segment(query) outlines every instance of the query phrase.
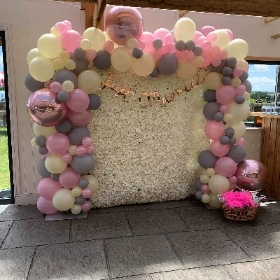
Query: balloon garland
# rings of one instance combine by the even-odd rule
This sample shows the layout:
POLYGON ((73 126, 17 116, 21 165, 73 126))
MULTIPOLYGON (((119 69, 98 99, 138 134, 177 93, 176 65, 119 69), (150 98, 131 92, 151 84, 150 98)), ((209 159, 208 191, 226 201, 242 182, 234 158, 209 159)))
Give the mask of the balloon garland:
POLYGON ((204 131, 211 143, 209 149, 201 152, 198 157, 199 163, 205 170, 195 183, 196 197, 214 207, 221 207, 217 196, 233 187, 237 180, 235 176, 237 164, 245 159, 244 142, 245 126, 242 121, 250 114, 249 105, 245 102, 249 97, 251 86, 248 80, 248 64, 244 59, 248 53, 248 45, 243 39, 234 39, 232 31, 227 29, 216 29, 211 26, 205 26, 198 32, 194 22, 188 18, 182 18, 176 22, 173 32, 161 27, 153 33, 144 31, 141 14, 135 9, 130 7, 114 7, 108 13, 105 19, 106 32, 94 27, 86 29, 82 35, 73 29, 69 21, 58 22, 51 28, 50 33, 42 35, 38 40, 37 47, 28 52, 27 59, 29 70, 25 80, 25 86, 32 93, 27 102, 27 109, 34 122, 33 130, 36 137, 32 139, 32 144, 42 156, 37 168, 39 173, 43 177, 38 186, 39 199, 36 206, 43 214, 52 214, 58 211, 71 211, 74 215, 91 209, 90 199, 98 189, 98 180, 89 174, 95 165, 94 156, 94 148, 87 125, 91 118, 91 110, 97 110, 101 105, 100 97, 96 93, 104 82, 96 71, 89 70, 89 62, 97 69, 106 71, 111 67, 120 72, 131 71, 142 77, 148 76, 152 77, 176 75, 185 80, 193 79, 200 69, 212 69, 203 82, 208 89, 204 94, 205 106, 203 112, 207 120, 204 131))

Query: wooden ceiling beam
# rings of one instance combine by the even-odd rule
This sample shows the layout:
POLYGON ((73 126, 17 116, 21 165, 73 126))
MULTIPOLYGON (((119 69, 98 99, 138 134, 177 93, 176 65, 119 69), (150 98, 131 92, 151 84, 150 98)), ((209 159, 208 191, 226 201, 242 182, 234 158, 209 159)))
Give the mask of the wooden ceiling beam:
POLYGON ((280 57, 265 57, 251 56, 247 56, 245 59, 245 60, 250 61, 250 60, 259 61, 280 61, 280 57))
POLYGON ((81 10, 85 10, 85 29, 86 29, 93 26, 94 21, 94 17, 95 3, 87 2, 83 2, 85 3, 81 3, 81 10))
POLYGON ((179 16, 180 18, 185 16, 189 11, 185 10, 180 10, 179 12, 179 16))
POLYGON ((265 23, 269 23, 273 21, 278 19, 280 17, 266 17, 265 19, 265 23))

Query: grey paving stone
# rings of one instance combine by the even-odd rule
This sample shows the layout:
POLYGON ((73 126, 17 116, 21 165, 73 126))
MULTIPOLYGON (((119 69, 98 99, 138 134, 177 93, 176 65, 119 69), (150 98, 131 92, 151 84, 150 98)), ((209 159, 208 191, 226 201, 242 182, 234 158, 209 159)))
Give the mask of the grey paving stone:
POLYGON ((220 265, 233 263, 238 262, 243 262, 251 259, 223 233, 218 230, 210 230, 208 231, 193 232, 181 233, 176 233, 168 234, 168 237, 173 245, 175 250, 178 254, 182 260, 186 268, 203 267, 213 265, 220 265))
POLYGON ((42 218, 43 220, 43 217, 42 213, 39 212, 36 206, 36 205, 21 206, 11 205, 4 205, 0 206, 0 221, 14 220, 31 219, 42 218))
POLYGON ((71 235, 71 241, 80 241, 97 239, 104 238, 120 237, 125 236, 131 236, 132 234, 127 221, 124 213, 110 213, 106 214, 90 214, 86 220, 72 220, 71 235))
POLYGON ((154 210, 138 211, 126 213, 134 234, 138 235, 153 234, 162 233, 175 232, 182 231, 187 229, 187 227, 174 210, 175 209, 164 209, 160 210, 154 210))
POLYGON ((125 280, 151 280, 151 277, 148 275, 141 275, 137 276, 127 277, 118 278, 118 279, 125 280))
POLYGON ((8 221, 4 222, 0 222, 0 247, 5 238, 8 232, 11 225, 12 225, 12 221, 8 221))
POLYGON ((261 259, 267 259, 275 257, 280 257, 280 224, 276 224, 274 225, 258 226, 243 228, 237 228, 227 229, 223 231, 248 254, 251 258, 256 260, 261 259))
POLYGON ((112 239, 105 240, 110 268, 112 277, 133 276, 157 272, 174 270, 183 268, 181 264, 165 236, 161 235, 143 236, 112 239))
POLYGON ((90 241, 51 245, 41 246, 37 248, 30 274, 29 280, 48 279, 83 280, 91 280, 108 279, 108 274, 105 255, 103 247, 103 241, 90 241))
POLYGON ((273 202, 262 203, 262 205, 259 210, 258 217, 257 215, 256 222, 259 224, 275 224, 280 223, 280 202, 272 201, 273 202))
POLYGON ((34 252, 34 248, 29 247, 27 248, 20 248, 12 249, 0 250, 0 279, 3 280, 25 280, 28 274, 29 269, 31 264, 32 258, 34 252))
POLYGON ((162 209, 176 208, 185 207, 193 207, 193 205, 190 201, 186 199, 187 200, 172 201, 153 203, 138 204, 132 205, 125 205, 99 209, 99 213, 122 212, 141 211, 147 210, 162 209))
POLYGON ((46 222, 40 219, 32 219, 30 220, 26 220, 14 221, 13 225, 12 225, 8 235, 3 243, 2 248, 12 248, 28 246, 33 246, 57 243, 69 242, 70 221, 56 221, 46 222))

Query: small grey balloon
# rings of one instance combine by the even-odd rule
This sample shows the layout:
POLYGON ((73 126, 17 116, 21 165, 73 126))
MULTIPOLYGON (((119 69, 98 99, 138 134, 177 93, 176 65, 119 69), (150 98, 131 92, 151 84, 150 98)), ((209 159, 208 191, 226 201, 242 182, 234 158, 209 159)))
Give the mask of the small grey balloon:
POLYGON ((243 74, 239 77, 242 82, 248 79, 249 75, 246 71, 243 71, 243 74))
POLYGON ((155 67, 153 71, 150 75, 150 77, 154 77, 152 78, 158 77, 159 73, 158 69, 155 67))
POLYGON ((76 197, 75 200, 75 204, 77 204, 82 205, 86 200, 84 197, 80 196, 78 197, 76 197))
POLYGON ((34 92, 40 89, 44 88, 44 83, 36 80, 29 74, 27 74, 25 78, 25 79, 24 83, 26 88, 31 92, 33 93, 34 92))
POLYGON ((81 145, 82 143, 82 139, 85 137, 90 136, 90 131, 85 127, 81 126, 77 126, 72 129, 68 135, 69 140, 71 144, 76 145, 81 145))
POLYGON ((163 44, 162 40, 158 38, 153 41, 153 46, 155 50, 157 50, 161 48, 163 44))
POLYGON ((223 76, 221 80, 222 84, 225 85, 230 85, 231 83, 231 77, 229 76, 223 76))
POLYGON ((233 71, 231 67, 227 66, 225 66, 222 71, 222 74, 225 76, 230 76, 231 75, 233 71))
POLYGON ((101 70, 106 70, 110 68, 111 64, 111 57, 110 53, 104 50, 99 50, 101 51, 98 51, 94 60, 93 61, 94 66, 98 69, 101 70))
POLYGON ((202 194, 203 195, 201 191, 197 191, 195 194, 195 197, 199 200, 203 199, 202 198, 202 194))
POLYGON ((95 165, 95 161, 92 155, 86 155, 82 156, 74 155, 71 162, 71 167, 77 172, 82 175, 83 175, 87 174, 91 172, 95 165))
POLYGON ((200 178, 197 178, 195 181, 194 186, 196 191, 200 191, 201 190, 201 186, 204 184, 200 181, 200 178))
POLYGON ((51 179, 55 181, 59 181, 59 178, 60 174, 51 174, 51 179))
POLYGON ((229 137, 224 135, 225 136, 221 136, 220 139, 220 143, 224 145, 225 145, 229 144, 230 140, 230 138, 229 137))
POLYGON ((196 56, 200 56, 202 53, 202 48, 200 46, 196 46, 193 51, 193 52, 195 55, 196 56))
POLYGON ((251 83, 247 80, 246 80, 241 83, 241 84, 245 86, 246 90, 246 92, 251 93, 252 89, 252 87, 251 83))
POLYGON ((181 40, 178 40, 175 44, 176 49, 179 51, 181 51, 185 49, 185 42, 181 40))
POLYGON ((90 110, 97 110, 101 105, 101 100, 99 96, 100 95, 94 94, 90 94, 89 97, 90 102, 88 108, 90 110))
POLYGON ((185 45, 185 49, 189 51, 193 51, 195 49, 195 45, 194 41, 190 40, 186 42, 185 45))
POLYGON ((246 101, 245 100, 244 96, 240 95, 236 95, 235 100, 236 103, 238 104, 242 104, 246 101))
POLYGON ((74 54, 71 54, 71 58, 74 62, 75 60, 76 65, 75 69, 72 71, 77 75, 78 75, 82 72, 88 69, 88 67, 89 63, 87 59, 85 58, 80 59, 76 58, 74 54))
POLYGON ((230 140, 229 144, 231 145, 235 145, 236 141, 236 138, 235 137, 231 137, 230 140))
POLYGON ((218 122, 220 122, 224 119, 224 115, 220 112, 218 112, 214 114, 213 119, 214 120, 218 122))
POLYGON ((77 88, 77 76, 72 71, 65 69, 64 69, 57 71, 54 75, 52 81, 54 82, 58 82, 62 84, 63 84, 63 82, 70 80, 69 81, 73 82, 74 86, 74 88, 77 88))
POLYGON ((72 130, 73 126, 73 125, 69 119, 64 119, 61 123, 55 126, 56 130, 61 133, 66 134, 67 134, 72 130))
POLYGON ((201 152, 200 153, 198 157, 198 161, 201 167, 205 168, 205 169, 209 168, 213 168, 215 166, 217 159, 217 157, 212 154, 209 150, 205 150, 201 152))
POLYGON ((38 149, 38 153, 41 155, 46 155, 48 153, 48 149, 44 146, 39 146, 38 149))
POLYGON ((204 92, 204 96, 203 96, 205 101, 208 102, 212 102, 216 101, 216 91, 214 90, 207 90, 204 92))
POLYGON ((41 159, 38 164, 37 166, 37 170, 40 175, 44 178, 46 178, 50 177, 51 173, 46 169, 45 164, 46 159, 44 158, 45 159, 41 159))
POLYGON ((88 187, 89 183, 88 179, 84 178, 81 178, 78 183, 79 187, 83 189, 88 187))
POLYGON ((160 74, 164 76, 169 76, 175 74, 178 68, 178 61, 177 57, 173 54, 171 53, 167 53, 169 54, 165 54, 158 60, 157 64, 157 68, 160 74))
POLYGON ((140 59, 143 55, 143 50, 139 48, 134 48, 132 51, 132 56, 137 59, 140 59))
POLYGON ((204 106, 203 113, 206 119, 210 120, 214 120, 214 116, 218 111, 219 113, 220 108, 220 104, 217 102, 210 102, 208 103, 204 106))
POLYGON ((235 132, 235 131, 232 127, 228 127, 225 131, 225 135, 229 137, 233 137, 233 136, 235 132))
POLYGON ((57 95, 57 99, 61 102, 66 102, 69 98, 69 93, 65 91, 60 91, 57 95))
POLYGON ((227 58, 226 62, 227 66, 231 67, 235 67, 237 63, 237 59, 234 57, 230 57, 228 58, 227 58))
POLYGON ((237 145, 232 145, 234 146, 231 146, 229 151, 227 155, 226 156, 231 158, 237 163, 238 163, 242 162, 245 158, 246 157, 246 153, 245 151, 241 146, 237 145))
POLYGON ((39 146, 45 146, 46 144, 46 137, 45 137, 41 135, 37 136, 35 139, 35 143, 39 146))
POLYGON ((77 59, 81 59, 85 58, 86 53, 85 50, 84 50, 81 48, 76 48, 74 51, 74 55, 77 59))
POLYGON ((211 71, 213 72, 222 73, 223 68, 226 66, 226 60, 221 60, 221 62, 219 66, 213 66, 211 63, 211 71))

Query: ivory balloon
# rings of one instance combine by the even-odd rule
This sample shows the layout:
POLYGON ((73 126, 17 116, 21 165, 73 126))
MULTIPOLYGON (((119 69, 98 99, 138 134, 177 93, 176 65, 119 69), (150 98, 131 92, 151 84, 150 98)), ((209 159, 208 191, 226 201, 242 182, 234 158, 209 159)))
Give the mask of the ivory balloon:
POLYGON ((152 73, 155 67, 155 62, 152 55, 149 53, 143 53, 143 55, 141 58, 137 59, 133 58, 132 63, 132 67, 135 73, 140 76, 147 76, 152 73))
POLYGON ((64 61, 59 58, 57 58, 52 61, 55 72, 56 71, 60 70, 64 68, 64 61))
POLYGON ((217 174, 214 174, 209 180, 209 188, 213 194, 220 194, 225 192, 229 190, 230 186, 230 183, 227 178, 221 175, 217 174))
POLYGON ((75 187, 71 190, 72 194, 74 197, 78 197, 81 196, 82 192, 82 189, 78 186, 75 187))
POLYGON ((244 71, 248 72, 249 68, 249 65, 247 61, 243 60, 239 61, 238 61, 236 66, 240 68, 244 71))
POLYGON ((48 171, 53 174, 58 174, 62 172, 66 169, 67 165, 67 163, 66 163, 62 160, 62 156, 60 155, 54 155, 52 154, 47 157, 45 162, 45 166, 48 171))
POLYGON ((34 57, 36 58, 32 59, 29 65, 29 71, 31 76, 36 80, 41 82, 45 82, 49 80, 53 77, 54 73, 54 67, 52 62, 48 59, 44 57, 34 57))
POLYGON ((213 32, 213 33, 217 35, 217 39, 212 43, 212 46, 219 46, 221 50, 222 49, 225 49, 228 45, 230 43, 230 39, 228 33, 224 30, 220 29, 213 32))
POLYGON ((233 137, 236 139, 238 139, 244 136, 246 132, 246 127, 244 123, 240 121, 241 122, 234 122, 234 120, 232 121, 228 123, 227 122, 227 127, 231 127, 233 128, 235 132, 233 137))
POLYGON ((71 213, 74 215, 78 215, 81 211, 81 205, 75 204, 74 205, 71 209, 71 213))
POLYGON ((228 57, 234 57, 239 61, 243 60, 248 54, 249 50, 249 46, 248 46, 247 42, 241 39, 233 39, 228 45, 226 49, 227 49, 228 53, 228 57))
POLYGON ((58 57, 60 52, 62 49, 62 45, 60 39, 53 34, 44 34, 38 39, 37 46, 39 51, 44 57, 52 59, 58 57))
POLYGON ((228 113, 232 114, 233 118, 234 121, 236 122, 245 120, 250 114, 250 109, 249 104, 245 102, 242 104, 238 104, 235 102, 231 102, 233 103, 229 104, 229 109, 228 113))
POLYGON ((214 90, 218 89, 222 84, 221 80, 223 76, 222 75, 222 74, 215 72, 210 72, 206 77, 204 82, 205 86, 209 89, 214 90))
POLYGON ((210 206, 214 208, 221 208, 222 206, 222 204, 219 200, 216 194, 214 194, 210 192, 209 195, 211 199, 211 201, 209 203, 210 206))
POLYGON ((82 178, 86 178, 87 179, 89 183, 87 187, 89 189, 93 192, 91 193, 96 193, 99 187, 99 183, 97 179, 92 175, 85 175, 83 176, 82 177, 82 178))
POLYGON ((210 198, 209 194, 203 194, 202 197, 202 199, 201 199, 203 203, 209 203, 211 200, 211 196, 210 198))
POLYGON ((179 65, 177 70, 177 74, 180 78, 185 79, 190 79, 194 77, 197 73, 197 67, 194 63, 190 63, 186 61, 179 61, 179 65))
POLYGON ((62 188, 63 189, 58 190, 54 195, 52 201, 55 208, 60 211, 65 211, 69 210, 74 206, 75 200, 75 199, 70 190, 62 188))
POLYGON ((42 136, 46 137, 46 138, 52 134, 57 132, 54 126, 52 127, 45 127, 40 125, 36 123, 34 123, 33 126, 33 131, 36 136, 42 135, 42 136))
POLYGON ((100 29, 93 27, 89 27, 91 28, 86 29, 83 34, 83 39, 88 39, 91 43, 92 46, 90 47, 96 51, 102 50, 105 42, 105 37, 103 33, 100 29))
POLYGON ((196 27, 194 22, 189 18, 180 18, 176 23, 174 27, 174 36, 177 41, 181 40, 185 42, 186 42, 193 39, 194 36, 196 31, 196 27))
POLYGON ((114 69, 118 70, 116 71, 124 72, 129 70, 132 66, 132 55, 128 48, 124 47, 119 47, 115 49, 114 49, 111 54, 111 63, 114 69))
POLYGON ((33 60, 31 59, 38 57, 42 57, 42 55, 39 51, 38 48, 34 48, 30 50, 27 55, 26 59, 28 64, 33 60))
POLYGON ((205 174, 209 177, 211 177, 216 174, 215 169, 213 168, 208 168, 205 173, 207 173, 205 174))
POLYGON ((98 73, 94 71, 90 70, 86 70, 82 72, 81 72, 79 76, 78 77, 78 88, 82 89, 83 90, 89 94, 91 94, 97 91, 99 88, 101 84, 101 79, 98 73))
POLYGON ((84 50, 89 50, 90 49, 92 45, 90 41, 87 39, 83 39, 80 43, 80 47, 84 50))

